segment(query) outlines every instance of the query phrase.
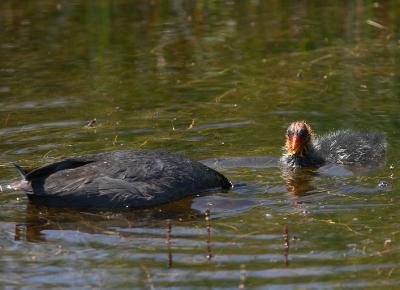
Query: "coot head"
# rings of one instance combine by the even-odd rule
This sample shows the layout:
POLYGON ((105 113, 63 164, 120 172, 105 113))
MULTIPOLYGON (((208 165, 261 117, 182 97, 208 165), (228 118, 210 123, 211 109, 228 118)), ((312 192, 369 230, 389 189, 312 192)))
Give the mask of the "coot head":
POLYGON ((313 136, 311 128, 305 121, 297 121, 292 123, 291 123, 287 130, 286 141, 286 150, 289 155, 304 156, 307 152, 312 144, 312 140, 313 136))

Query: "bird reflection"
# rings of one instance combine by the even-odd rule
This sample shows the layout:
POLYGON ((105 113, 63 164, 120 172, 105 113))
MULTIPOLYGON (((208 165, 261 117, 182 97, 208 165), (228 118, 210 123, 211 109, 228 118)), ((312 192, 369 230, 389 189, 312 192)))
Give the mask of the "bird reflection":
MULTIPOLYGON (((125 212, 84 211, 72 209, 65 209, 53 208, 31 204, 27 205, 25 222, 15 225, 15 240, 23 240, 31 242, 46 242, 45 230, 73 230, 91 234, 108 234, 116 228, 120 229, 139 228, 137 227, 150 228, 165 227, 169 219, 171 224, 171 222, 183 222, 203 219, 205 214, 200 211, 192 209, 191 206, 193 198, 187 198, 161 207, 125 212)), ((129 235, 129 232, 119 231, 114 233, 120 235, 129 235)))
POLYGON ((284 169, 282 173, 282 178, 285 180, 288 192, 295 198, 306 196, 315 193, 315 188, 312 184, 313 179, 318 175, 317 171, 315 169, 303 168, 297 168, 293 169, 284 169))

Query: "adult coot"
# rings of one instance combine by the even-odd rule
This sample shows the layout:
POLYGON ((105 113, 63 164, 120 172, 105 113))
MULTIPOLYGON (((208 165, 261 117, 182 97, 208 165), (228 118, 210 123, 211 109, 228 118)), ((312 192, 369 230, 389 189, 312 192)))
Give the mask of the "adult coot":
POLYGON ((155 206, 183 198, 197 193, 220 189, 227 189, 232 186, 228 179, 216 171, 198 162, 189 159, 177 154, 155 151, 135 150, 95 154, 67 159, 31 170, 27 170, 16 166, 22 176, 22 180, 11 185, 12 189, 25 191, 30 201, 37 204, 62 207, 97 208, 142 208, 155 206))
POLYGON ((387 144, 384 135, 380 133, 370 132, 365 133, 348 130, 339 130, 317 138, 313 133, 310 126, 304 121, 295 121, 288 127, 286 137, 286 143, 283 149, 283 155, 280 160, 283 165, 289 167, 301 167, 312 166, 316 167, 322 165, 326 162, 345 164, 356 164, 379 163, 384 159, 387 144))

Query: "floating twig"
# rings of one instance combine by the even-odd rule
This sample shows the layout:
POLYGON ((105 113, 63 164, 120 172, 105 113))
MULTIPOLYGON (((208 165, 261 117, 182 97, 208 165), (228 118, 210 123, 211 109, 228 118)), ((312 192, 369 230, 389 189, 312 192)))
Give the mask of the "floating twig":
POLYGON ((154 290, 155 288, 153 284, 151 274, 149 270, 142 264, 140 265, 144 272, 145 272, 146 276, 146 280, 148 285, 151 290, 154 290))
POLYGON ((237 89, 235 88, 231 88, 233 89, 230 89, 226 91, 220 95, 215 98, 215 102, 218 103, 223 99, 221 98, 223 98, 231 93, 236 91, 237 89))
POLYGON ((118 135, 117 134, 114 138, 113 142, 112 143, 114 147, 117 143, 118 139, 118 135))
POLYGON ((366 21, 367 24, 379 29, 383 30, 387 28, 386 27, 379 23, 375 21, 369 19, 367 20, 366 21))
POLYGON ((207 235, 207 260, 211 260, 213 256, 211 249, 211 231, 210 214, 210 210, 208 209, 206 209, 205 214, 206 225, 207 235))
POLYGON ((8 124, 8 122, 10 118, 11 113, 8 113, 3 123, 3 125, 5 128, 8 124))
POLYGON ((173 118, 171 121, 172 131, 175 131, 174 122, 176 119, 177 118, 173 118))
POLYGON ((93 119, 87 122, 88 123, 83 126, 86 128, 94 128, 97 122, 96 118, 93 119))
POLYGON ((283 229, 283 233, 284 247, 284 262, 285 266, 288 266, 289 264, 289 257, 288 259, 289 253, 290 242, 289 239, 288 227, 286 224, 283 229))
POLYGON ((361 233, 354 230, 349 226, 347 224, 336 222, 330 219, 326 220, 324 220, 314 219, 317 221, 326 223, 330 224, 334 224, 342 226, 349 230, 351 232, 357 235, 362 235, 361 233))
POLYGON ((166 242, 167 246, 168 260, 168 268, 172 268, 173 261, 172 257, 171 242, 171 236, 172 228, 171 221, 169 218, 167 221, 167 227, 166 242))
POLYGON ((311 61, 310 60, 309 67, 310 67, 315 64, 323 60, 333 57, 333 55, 332 54, 329 54, 322 56, 315 59, 311 61))
POLYGON ((145 140, 144 142, 139 145, 139 149, 140 148, 147 144, 148 142, 148 140, 145 140))
POLYGON ((245 289, 246 273, 245 265, 243 264, 242 263, 241 268, 240 274, 239 289, 241 290, 245 289))

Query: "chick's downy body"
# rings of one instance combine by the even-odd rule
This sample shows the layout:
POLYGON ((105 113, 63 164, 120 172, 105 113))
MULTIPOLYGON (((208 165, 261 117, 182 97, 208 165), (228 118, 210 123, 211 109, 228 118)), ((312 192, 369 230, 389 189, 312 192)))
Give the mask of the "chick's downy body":
POLYGON ((281 162, 284 166, 291 167, 317 167, 322 165, 327 162, 341 164, 356 164, 379 163, 384 159, 387 145, 383 134, 375 132, 358 132, 347 129, 345 130, 339 130, 317 138, 313 133, 310 126, 305 121, 298 121, 292 123, 287 129, 286 143, 283 149, 283 154, 281 158, 281 162))

